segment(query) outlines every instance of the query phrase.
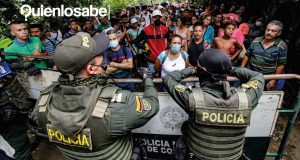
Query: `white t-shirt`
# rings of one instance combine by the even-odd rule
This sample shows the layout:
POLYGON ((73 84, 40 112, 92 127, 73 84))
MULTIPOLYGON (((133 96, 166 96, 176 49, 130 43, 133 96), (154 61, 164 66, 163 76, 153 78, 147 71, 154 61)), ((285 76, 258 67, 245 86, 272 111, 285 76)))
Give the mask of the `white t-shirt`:
MULTIPOLYGON (((186 63, 183 57, 182 58, 182 54, 180 54, 177 58, 173 59, 168 56, 165 60, 163 64, 162 63, 161 72, 161 77, 163 77, 168 74, 174 71, 179 71, 186 68, 186 63)), ((162 62, 164 57, 166 53, 166 51, 164 51, 160 53, 158 57, 159 61, 162 62)), ((185 55, 185 59, 188 59, 188 55, 189 56, 185 51, 180 51, 185 55)))

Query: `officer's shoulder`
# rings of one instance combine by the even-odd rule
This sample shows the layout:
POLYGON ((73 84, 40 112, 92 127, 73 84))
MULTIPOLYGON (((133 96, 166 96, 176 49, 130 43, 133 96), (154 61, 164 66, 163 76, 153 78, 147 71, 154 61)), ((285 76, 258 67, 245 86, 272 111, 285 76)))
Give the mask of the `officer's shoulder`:
POLYGON ((40 92, 42 94, 47 94, 51 92, 58 84, 58 82, 53 82, 52 84, 40 92))

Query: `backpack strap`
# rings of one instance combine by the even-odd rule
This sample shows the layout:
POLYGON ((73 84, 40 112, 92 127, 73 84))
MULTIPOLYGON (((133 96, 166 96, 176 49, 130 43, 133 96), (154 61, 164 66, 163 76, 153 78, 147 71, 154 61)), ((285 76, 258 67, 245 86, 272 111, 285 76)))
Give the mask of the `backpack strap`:
POLYGON ((93 111, 92 114, 93 117, 103 118, 104 115, 108 105, 109 105, 110 101, 114 95, 115 95, 118 90, 118 87, 112 86, 110 85, 102 89, 101 93, 100 93, 97 101, 93 111))
POLYGON ((168 55, 169 50, 167 50, 166 49, 165 54, 162 60, 162 65, 164 63, 168 55))
POLYGON ((193 111, 198 108, 206 108, 206 104, 204 100, 204 97, 202 89, 200 87, 198 88, 192 88, 192 90, 194 97, 195 102, 195 106, 191 106, 189 107, 194 110, 191 111, 193 111))
POLYGON ((126 46, 122 45, 122 50, 125 57, 126 60, 127 58, 127 51, 126 46))
POLYGON ((233 90, 235 90, 238 96, 239 102, 239 109, 241 110, 248 109, 249 105, 248 104, 248 99, 246 94, 244 90, 236 88, 233 90))

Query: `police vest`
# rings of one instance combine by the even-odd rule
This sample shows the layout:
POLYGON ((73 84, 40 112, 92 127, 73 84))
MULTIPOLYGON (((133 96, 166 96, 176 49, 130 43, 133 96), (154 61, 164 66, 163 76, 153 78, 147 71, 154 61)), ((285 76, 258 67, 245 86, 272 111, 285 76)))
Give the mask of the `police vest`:
POLYGON ((248 106, 248 101, 246 93, 242 90, 238 89, 235 89, 236 93, 226 100, 218 98, 206 93, 202 92, 201 88, 196 88, 192 90, 193 92, 194 104, 192 102, 190 106, 194 114, 191 117, 191 123, 189 124, 188 135, 188 145, 191 152, 195 154, 198 158, 202 159, 217 160, 228 160, 232 160, 239 159, 242 154, 244 142, 244 136, 247 127, 250 123, 250 116, 251 112, 248 106))
POLYGON ((87 123, 83 129, 77 134, 73 137, 69 137, 64 135, 57 129, 51 125, 51 121, 47 117, 47 108, 51 99, 51 90, 57 85, 53 85, 51 88, 40 94, 42 95, 38 104, 39 108, 38 115, 38 123, 42 128, 46 130, 49 137, 49 142, 54 142, 58 149, 64 153, 68 158, 73 159, 86 159, 109 160, 129 160, 132 152, 133 144, 133 140, 130 135, 112 139, 109 132, 111 112, 109 111, 108 106, 110 101, 115 94, 119 88, 113 86, 109 86, 97 87, 99 90, 99 95, 97 100, 96 98, 95 106, 93 110, 91 115, 85 115, 90 117, 87 123))

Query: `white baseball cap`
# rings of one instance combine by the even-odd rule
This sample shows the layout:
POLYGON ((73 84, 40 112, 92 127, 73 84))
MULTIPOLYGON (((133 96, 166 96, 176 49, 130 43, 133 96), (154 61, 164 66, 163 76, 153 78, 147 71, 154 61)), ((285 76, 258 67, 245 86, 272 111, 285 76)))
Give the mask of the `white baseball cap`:
POLYGON ((157 16, 162 16, 162 14, 160 10, 154 10, 152 14, 153 17, 159 15, 157 16))
POLYGON ((137 19, 133 18, 132 18, 130 22, 131 22, 131 24, 137 23, 138 22, 137 19))

